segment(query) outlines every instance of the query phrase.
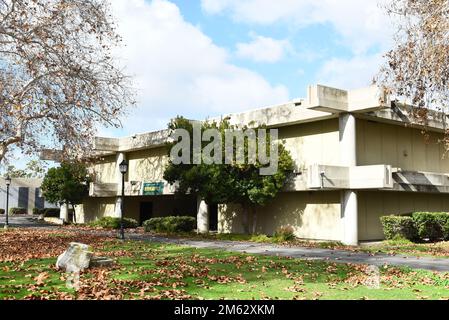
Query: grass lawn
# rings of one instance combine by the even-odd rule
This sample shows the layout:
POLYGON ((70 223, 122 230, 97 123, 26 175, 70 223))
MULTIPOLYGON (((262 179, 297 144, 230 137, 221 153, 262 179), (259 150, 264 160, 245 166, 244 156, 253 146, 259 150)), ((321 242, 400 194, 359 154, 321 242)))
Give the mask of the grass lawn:
POLYGON ((449 241, 444 241, 432 243, 414 243, 407 240, 387 240, 380 243, 367 246, 363 246, 358 248, 359 250, 367 252, 376 253, 397 254, 419 256, 425 256, 437 258, 449 258, 449 241))
POLYGON ((89 237, 71 232, 50 232, 34 231, 24 236, 19 230, 0 233, 0 299, 268 299, 449 299, 449 273, 438 273, 392 268, 380 268, 380 288, 373 288, 368 285, 375 279, 372 272, 367 266, 331 263, 319 261, 307 261, 295 259, 241 254, 208 249, 196 249, 177 245, 139 242, 123 242, 113 239, 89 237), (67 243, 75 240, 92 244, 96 253, 113 257, 117 262, 114 267, 90 269, 79 275, 78 290, 67 288, 66 283, 68 275, 56 270, 54 266, 57 254, 62 252, 67 243), (34 244, 23 245, 20 241, 29 241, 31 237, 35 240, 34 244), (16 255, 17 249, 16 246, 25 251, 16 255), (33 249, 35 254, 24 252, 33 249))

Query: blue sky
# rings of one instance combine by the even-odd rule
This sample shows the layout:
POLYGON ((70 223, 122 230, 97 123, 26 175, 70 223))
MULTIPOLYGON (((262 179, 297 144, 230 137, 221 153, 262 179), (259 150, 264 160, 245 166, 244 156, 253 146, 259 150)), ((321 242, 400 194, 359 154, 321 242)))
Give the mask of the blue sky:
POLYGON ((240 43, 248 43, 254 40, 254 35, 279 40, 288 40, 291 46, 290 51, 283 55, 280 59, 273 62, 267 61, 256 61, 238 55, 232 55, 230 61, 235 65, 257 71, 259 73, 272 83, 280 83, 285 85, 288 89, 291 97, 304 96, 308 84, 314 81, 313 76, 325 59, 331 57, 348 58, 352 52, 345 46, 338 43, 339 35, 329 23, 317 24, 301 28, 293 28, 287 23, 278 23, 266 25, 256 24, 248 24, 241 21, 236 21, 225 14, 209 14, 202 9, 201 1, 179 1, 171 1, 178 6, 184 18, 191 23, 198 27, 218 45, 227 49, 231 52, 237 50, 236 46, 240 43), (291 50, 297 50, 298 55, 292 54, 291 50))
MULTIPOLYGON (((198 119, 257 108, 284 102, 305 96, 307 85, 317 83, 347 89, 368 86, 383 61, 382 55, 392 46, 392 40, 390 20, 379 6, 382 0, 155 0, 109 0, 125 45, 116 51, 118 62, 133 79, 137 92, 137 106, 129 111, 128 117, 122 119, 123 129, 99 128, 99 136, 122 136, 165 128, 169 120, 177 115, 198 119)), ((17 164, 21 166, 26 160, 22 158, 17 164)))
POLYGON ((305 96, 307 85, 317 83, 348 89, 369 85, 382 62, 382 56, 391 46, 391 29, 388 18, 379 6, 379 0, 188 0, 110 0, 126 47, 117 51, 117 55, 129 74, 133 75, 138 92, 138 105, 123 122, 124 129, 100 129, 100 135, 120 136, 164 128, 169 119, 177 115, 198 119, 267 106, 305 96))

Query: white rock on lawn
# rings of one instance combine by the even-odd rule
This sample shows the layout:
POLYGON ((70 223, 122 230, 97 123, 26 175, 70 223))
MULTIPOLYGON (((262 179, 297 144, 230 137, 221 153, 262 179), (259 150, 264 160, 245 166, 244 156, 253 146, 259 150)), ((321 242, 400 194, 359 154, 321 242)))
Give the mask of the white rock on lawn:
POLYGON ((67 250, 59 256, 56 263, 56 267, 59 269, 65 269, 66 272, 79 272, 89 267, 90 262, 92 255, 92 251, 90 246, 85 244, 80 243, 72 242, 67 250))

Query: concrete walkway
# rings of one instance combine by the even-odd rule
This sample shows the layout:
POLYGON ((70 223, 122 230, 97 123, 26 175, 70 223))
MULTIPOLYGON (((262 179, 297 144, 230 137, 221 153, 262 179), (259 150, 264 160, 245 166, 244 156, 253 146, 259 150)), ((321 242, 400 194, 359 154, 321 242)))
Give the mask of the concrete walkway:
POLYGON ((418 257, 398 255, 374 254, 341 250, 301 247, 288 247, 277 245, 246 242, 201 240, 179 239, 134 234, 127 236, 131 239, 185 245, 198 248, 217 249, 235 252, 277 256, 282 256, 312 260, 320 260, 343 263, 366 264, 378 266, 391 265, 409 267, 415 269, 423 269, 435 271, 449 272, 449 259, 443 258, 418 257))
MULTIPOLYGON (((35 216, 27 215, 11 215, 13 216, 9 216, 8 223, 10 228, 55 228, 56 226, 51 225, 44 222, 38 222, 36 217, 35 216)), ((3 228, 5 224, 6 218, 4 214, 0 216, 0 228, 3 228)))

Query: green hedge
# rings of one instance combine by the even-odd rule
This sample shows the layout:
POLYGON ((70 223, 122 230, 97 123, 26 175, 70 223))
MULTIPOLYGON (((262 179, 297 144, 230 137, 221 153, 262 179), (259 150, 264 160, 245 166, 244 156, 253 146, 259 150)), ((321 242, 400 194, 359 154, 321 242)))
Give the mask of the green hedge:
MULTIPOLYGON (((95 227, 99 227, 109 229, 120 229, 120 222, 121 224, 120 218, 112 217, 103 217, 90 223, 88 224, 91 226, 95 227)), ((124 229, 125 228, 134 228, 138 227, 138 223, 135 219, 127 218, 123 218, 124 229)))
POLYGON ((380 218, 386 239, 391 240, 399 237, 411 240, 423 240, 427 239, 431 241, 445 240, 449 240, 449 214, 444 212, 415 212, 408 216, 384 216, 380 218))
POLYGON ((432 241, 449 238, 448 229, 447 231, 448 226, 447 225, 449 221, 449 214, 444 212, 416 212, 412 214, 413 220, 417 229, 419 238, 424 239, 429 239, 432 241))
POLYGON ((45 217, 55 217, 59 218, 60 216, 60 208, 43 208, 41 209, 37 208, 33 208, 33 214, 36 215, 42 215, 45 217))
POLYGON ((412 217, 406 216, 396 216, 390 215, 392 216, 384 216, 380 218, 383 229, 384 234, 386 239, 391 240, 400 237, 410 240, 416 240, 418 237, 418 233, 412 217))
POLYGON ((9 209, 9 214, 12 215, 23 214, 27 214, 27 209, 22 207, 13 207, 9 209))
POLYGON ((194 230, 196 226, 196 218, 189 216, 169 216, 163 217, 152 218, 144 222, 143 225, 146 232, 154 231, 155 232, 170 232, 168 233, 177 232, 189 232, 194 230))

